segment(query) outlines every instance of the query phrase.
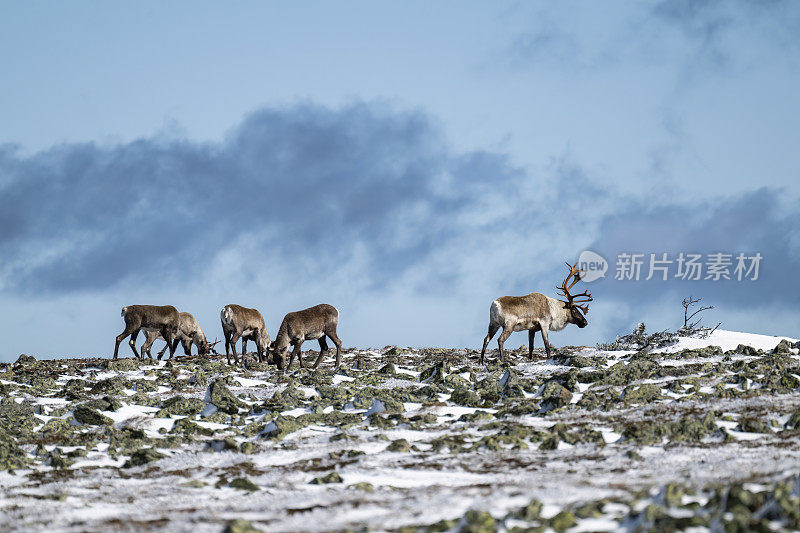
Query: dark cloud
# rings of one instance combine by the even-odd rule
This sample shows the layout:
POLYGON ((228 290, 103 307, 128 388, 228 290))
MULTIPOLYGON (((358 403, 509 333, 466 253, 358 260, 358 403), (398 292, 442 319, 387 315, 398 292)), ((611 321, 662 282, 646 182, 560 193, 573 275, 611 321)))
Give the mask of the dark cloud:
POLYGON ((690 294, 703 297, 708 302, 731 309, 747 309, 775 304, 794 309, 800 308, 800 256, 800 206, 796 201, 783 198, 780 191, 761 189, 734 197, 702 202, 648 204, 644 202, 629 202, 601 221, 598 239, 590 246, 609 261, 608 277, 592 285, 595 298, 623 301, 636 309, 666 296, 674 296, 677 300, 690 294), (704 264, 708 255, 719 252, 733 254, 733 265, 730 269, 732 280, 706 280, 692 281, 675 278, 677 264, 670 265, 668 280, 662 281, 660 272, 655 272, 653 279, 646 281, 651 252, 660 259, 662 253, 668 253, 668 259, 675 260, 680 252, 702 254, 704 264), (615 280, 615 264, 619 253, 645 253, 641 281, 615 280), (734 280, 735 257, 741 252, 749 256, 760 253, 762 258, 758 280, 734 280))
POLYGON ((469 211, 485 186, 511 189, 522 174, 501 155, 479 152, 463 154, 451 152, 436 125, 422 112, 396 112, 382 105, 356 104, 338 111, 309 104, 283 109, 264 109, 251 114, 221 143, 202 143, 154 138, 109 147, 92 144, 64 144, 26 158, 18 155, 10 146, 0 151, 0 280, 6 291, 27 293, 101 290, 131 279, 193 279, 216 254, 240 241, 258 242, 261 251, 250 260, 280 262, 290 268, 294 260, 312 258, 318 275, 352 254, 356 245, 363 245, 369 253, 371 283, 381 285, 454 236, 460 229, 447 221, 469 211))

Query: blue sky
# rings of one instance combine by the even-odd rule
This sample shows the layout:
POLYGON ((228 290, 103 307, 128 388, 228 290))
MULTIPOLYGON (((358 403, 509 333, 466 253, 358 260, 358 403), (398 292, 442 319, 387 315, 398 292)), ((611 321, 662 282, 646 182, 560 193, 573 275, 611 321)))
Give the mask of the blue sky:
POLYGON ((311 3, 238 3, 234 9, 211 2, 61 3, 0 2, 0 70, 4 84, 0 107, 0 336, 0 357, 107 355, 122 324, 118 309, 132 303, 170 303, 195 314, 211 339, 220 335, 219 308, 233 302, 261 309, 273 334, 284 313, 325 301, 341 309, 340 337, 350 346, 425 345, 480 347, 493 297, 539 291, 553 295, 565 262, 586 249, 598 251, 612 262, 608 277, 587 286, 595 295, 586 329, 570 328, 550 338, 555 344, 604 342, 643 319, 653 328, 678 327, 681 297, 692 294, 715 306, 706 320, 733 329, 798 336, 800 245, 798 191, 800 100, 800 8, 793 2, 678 2, 638 3, 311 3), (760 253, 764 256, 758 281, 615 281, 613 263, 619 253, 760 253))

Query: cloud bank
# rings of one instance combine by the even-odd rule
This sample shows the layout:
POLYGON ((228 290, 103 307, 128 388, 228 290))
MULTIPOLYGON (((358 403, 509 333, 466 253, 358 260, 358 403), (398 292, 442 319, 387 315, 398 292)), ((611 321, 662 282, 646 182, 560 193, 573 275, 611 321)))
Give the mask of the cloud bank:
MULTIPOLYGON (((251 305, 269 301, 268 323, 301 305, 333 300, 349 318, 347 344, 477 344, 484 333, 488 305, 495 296, 541 291, 554 296, 566 260, 575 260, 582 249, 594 249, 612 261, 609 277, 590 286, 596 298, 590 317, 595 328, 564 332, 562 342, 599 342, 650 315, 663 317, 663 301, 693 294, 724 309, 773 305, 797 311, 800 282, 791 273, 800 268, 800 206, 779 191, 766 189, 701 202, 625 196, 564 155, 538 173, 515 166, 509 155, 494 151, 456 152, 434 120, 426 113, 361 102, 337 110, 310 104, 253 111, 219 143, 201 143, 155 136, 120 145, 64 144, 24 158, 10 145, 0 149, 0 294, 19 307, 5 311, 15 328, 32 328, 35 322, 58 320, 79 302, 88 302, 61 333, 102 324, 103 335, 56 342, 38 338, 32 347, 57 355, 61 349, 105 353, 114 335, 120 306, 132 303, 175 303, 160 300, 179 295, 214 337, 219 307, 242 297, 251 305), (618 252, 673 253, 681 252, 762 252, 761 279, 752 283, 670 282, 622 282, 613 280, 614 257, 618 252)), ((12 339, 2 358, 13 357, 31 342, 12 339)), ((751 329, 761 331, 769 325, 755 322, 751 329)))

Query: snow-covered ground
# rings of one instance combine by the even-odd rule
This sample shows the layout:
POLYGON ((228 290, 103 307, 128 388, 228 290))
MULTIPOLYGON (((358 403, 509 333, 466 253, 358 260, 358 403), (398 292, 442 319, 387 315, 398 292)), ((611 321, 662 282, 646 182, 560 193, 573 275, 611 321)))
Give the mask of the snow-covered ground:
POLYGON ((562 348, 548 361, 539 352, 528 362, 526 349, 510 353, 510 364, 479 365, 474 351, 441 349, 354 350, 345 354, 343 368, 336 375, 326 365, 314 374, 296 369, 282 376, 266 365, 246 371, 228 368, 221 359, 178 358, 174 362, 139 365, 137 361, 65 360, 11 363, 0 370, 0 530, 94 531, 125 530, 215 531, 247 524, 264 531, 427 528, 454 531, 467 526, 486 531, 536 527, 574 531, 706 528, 735 519, 752 528, 766 515, 768 528, 794 528, 791 516, 777 512, 792 494, 781 492, 780 483, 795 483, 800 473, 800 357, 792 337, 772 354, 783 338, 718 330, 706 339, 686 339, 660 353, 609 352, 585 347, 562 348), (730 511, 718 494, 746 492, 767 511, 730 511))

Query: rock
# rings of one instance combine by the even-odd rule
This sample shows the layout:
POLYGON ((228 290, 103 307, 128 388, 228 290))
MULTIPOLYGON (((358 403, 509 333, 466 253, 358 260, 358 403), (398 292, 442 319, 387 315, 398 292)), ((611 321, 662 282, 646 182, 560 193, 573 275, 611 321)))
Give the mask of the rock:
POLYGON ((661 398, 661 389, 659 385, 655 384, 644 384, 638 387, 630 386, 626 387, 623 394, 623 397, 626 404, 644 403, 648 403, 661 398))
POLYGON ((108 370, 123 371, 133 371, 138 369, 143 362, 136 358, 122 358, 124 359, 110 360, 104 360, 102 364, 103 368, 108 370))
POLYGON ((541 513, 543 506, 542 502, 534 498, 530 500, 530 502, 515 515, 521 519, 526 521, 530 521, 539 520, 541 517, 541 513))
POLYGON ((0 471, 5 470, 14 470, 27 467, 30 462, 25 451, 18 447, 13 436, 4 430, 0 428, 0 471))
POLYGON ((314 478, 309 484, 317 484, 315 485, 323 484, 338 483, 342 483, 343 481, 341 477, 337 472, 333 471, 326 475, 321 477, 314 478))
POLYGON ((157 418, 167 417, 171 415, 184 416, 190 416, 202 412, 206 404, 202 400, 195 398, 188 398, 181 396, 175 396, 166 400, 162 404, 162 409, 155 414, 157 418))
POLYGON ((735 350, 735 352, 747 356, 757 356, 759 351, 751 346, 747 345, 739 344, 735 350))
POLYGON ((40 424, 40 420, 34 416, 34 411, 33 407, 26 403, 18 403, 9 397, 0 401, 0 429, 7 431, 16 438, 29 438, 33 433, 33 429, 40 424))
POLYGON ((800 410, 796 410, 790 417, 786 423, 784 428, 791 429, 800 429, 800 410))
POLYGON ((387 363, 387 364, 380 368, 377 372, 379 374, 384 375, 388 375, 392 376, 396 374, 396 369, 394 364, 392 363, 387 363))
POLYGON ((34 364, 37 362, 36 357, 25 354, 20 354, 20 355, 15 363, 17 365, 34 364))
POLYGON ((262 530, 258 529, 253 526, 251 522, 242 519, 238 519, 228 523, 225 528, 224 533, 262 533, 262 530))
POLYGON ((774 354, 792 355, 791 345, 788 340, 782 339, 771 352, 774 354))
POLYGON ((465 513, 462 521, 463 525, 458 529, 459 533, 488 533, 497 531, 497 521, 487 511, 470 510, 465 513))
POLYGON ((664 500, 668 507, 679 507, 682 502, 682 498, 684 493, 682 488, 676 484, 670 483, 665 487, 664 494, 664 500))
POLYGON ((374 486, 367 482, 360 482, 348 486, 348 489, 355 490, 366 493, 370 494, 374 492, 374 486))
POLYGON ((208 377, 207 377, 206 373, 202 367, 198 367, 195 372, 192 376, 189 381, 192 384, 196 386, 206 386, 208 381, 208 377))
POLYGON ((259 486, 254 483, 246 478, 237 478, 230 482, 229 486, 236 489, 248 491, 253 492, 260 490, 259 486))
POLYGON ((129 460, 124 463, 123 468, 129 468, 142 465, 159 460, 167 456, 158 452, 152 448, 143 448, 134 452, 131 456, 129 460))
POLYGON ((393 441, 387 446, 386 450, 392 452, 410 452, 410 445, 406 439, 398 439, 393 441))
POLYGON ((474 392, 466 388, 459 387, 459 388, 454 389, 449 400, 458 405, 470 407, 483 407, 483 400, 474 392))
POLYGON ((566 406, 572 401, 572 393, 568 391, 565 387, 554 381, 551 381, 546 383, 542 393, 542 402, 541 411, 544 413, 566 406))
POLYGON ((247 408, 247 405, 240 400, 227 388, 222 380, 218 378, 209 386, 207 395, 208 401, 215 406, 221 411, 230 414, 238 414, 239 408, 247 408))
POLYGON ((444 361, 440 361, 434 365, 423 369, 419 377, 419 382, 432 383, 440 383, 444 382, 445 375, 449 372, 449 365, 444 361))
POLYGON ((45 435, 58 435, 65 436, 72 432, 72 427, 67 420, 59 418, 53 418, 43 425, 39 432, 45 435))
POLYGON ((81 406, 79 406, 73 411, 73 415, 76 421, 82 424, 91 425, 105 425, 112 426, 114 421, 110 418, 103 415, 96 410, 81 406))
POLYGON ((571 527, 575 526, 577 522, 574 515, 570 512, 565 510, 563 510, 550 519, 550 523, 551 527, 558 533, 565 531, 571 527))
POLYGON ((122 402, 111 396, 105 396, 102 398, 88 401, 81 404, 81 407, 85 407, 89 409, 93 409, 99 411, 115 411, 122 407, 122 402))
POLYGON ((769 425, 765 421, 761 419, 755 418, 743 418, 738 425, 738 429, 741 431, 753 433, 766 433, 771 434, 772 432, 769 425))
POLYGON ((626 385, 633 381, 646 379, 654 375, 660 366, 657 363, 648 359, 638 359, 630 361, 627 365, 621 362, 614 365, 607 370, 607 374, 600 382, 601 384, 614 385, 626 385))

